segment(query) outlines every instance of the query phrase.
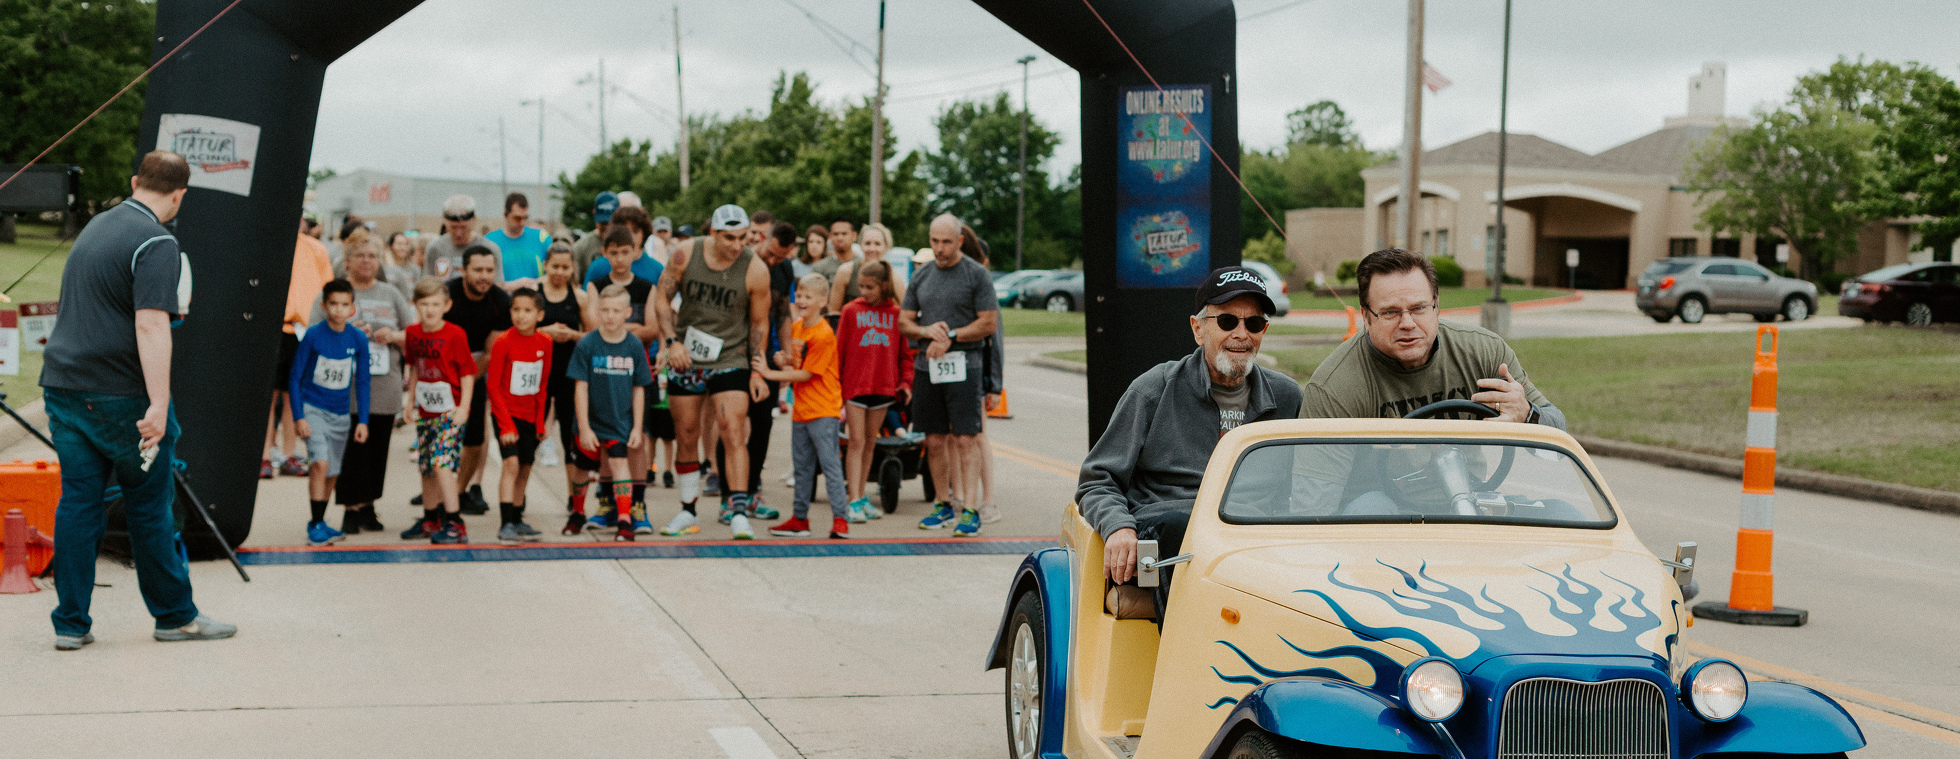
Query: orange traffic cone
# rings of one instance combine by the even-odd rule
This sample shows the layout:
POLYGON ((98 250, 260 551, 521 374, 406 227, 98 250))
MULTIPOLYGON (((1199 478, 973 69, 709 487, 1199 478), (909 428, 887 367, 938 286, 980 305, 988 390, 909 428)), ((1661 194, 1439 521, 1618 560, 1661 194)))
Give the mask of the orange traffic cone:
POLYGON ((5 530, 4 553, 0 553, 0 594, 21 594, 38 592, 42 589, 31 580, 28 570, 28 546, 30 542, 41 543, 51 548, 52 541, 27 525, 25 514, 20 509, 9 509, 5 516, 5 530))
POLYGON ((1352 338, 1358 331, 1356 320, 1356 312, 1353 306, 1346 306, 1345 309, 1348 325, 1343 341, 1352 338))
POLYGON ((997 400, 992 407, 987 410, 986 415, 991 418, 1009 419, 1013 418, 1009 408, 1008 400, 1006 392, 1004 390, 996 396, 997 400))
POLYGON ((1741 624, 1799 627, 1807 622, 1808 611, 1775 606, 1772 559, 1775 464, 1778 330, 1774 325, 1762 325, 1757 333, 1744 463, 1741 511, 1730 601, 1708 601, 1694 607, 1695 616, 1741 624))

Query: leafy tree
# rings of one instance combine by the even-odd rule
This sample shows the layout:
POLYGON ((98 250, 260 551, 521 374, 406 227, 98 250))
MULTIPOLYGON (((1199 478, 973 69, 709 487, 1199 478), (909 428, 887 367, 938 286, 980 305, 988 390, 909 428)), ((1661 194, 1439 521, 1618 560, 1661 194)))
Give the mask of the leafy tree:
MULTIPOLYGON (((1270 153, 1248 150, 1242 154, 1240 166, 1241 176, 1252 193, 1275 219, 1283 223, 1285 209, 1324 207, 1359 207, 1363 205, 1365 187, 1360 171, 1385 160, 1385 156, 1356 145, 1334 146, 1317 143, 1298 143, 1270 153)), ((1248 198, 1241 197, 1241 223, 1246 239, 1252 240, 1277 230, 1248 198)))
POLYGON ((307 184, 309 188, 317 187, 319 182, 332 178, 338 175, 337 171, 330 167, 322 167, 308 172, 307 179, 307 184))
POLYGON ((1335 102, 1330 100, 1322 100, 1287 113, 1287 141, 1289 145, 1307 144, 1338 148, 1357 147, 1361 145, 1361 139, 1353 130, 1353 122, 1335 102))
POLYGON ((1886 209, 1893 215, 1934 217, 1915 226, 1925 244, 1937 251, 1946 251, 1960 235, 1960 162, 1954 154, 1960 151, 1960 86, 1935 74, 1936 80, 1914 93, 1914 107, 1902 111, 1896 126, 1882 133, 1878 142, 1881 154, 1890 160, 1887 185, 1890 191, 1880 196, 1896 200, 1896 205, 1886 209))
MULTIPOLYGON (((155 5, 135 0, 0 0, 0 105, 0 162, 25 164, 149 66, 155 21, 155 5)), ((143 109, 144 85, 139 83, 48 155, 44 163, 82 165, 82 196, 87 205, 98 208, 127 195, 137 153, 136 138, 143 109)))
POLYGON ((1246 242, 1242 252, 1242 259, 1250 261, 1258 261, 1270 265, 1284 277, 1290 275, 1294 267, 1294 263, 1287 254, 1285 241, 1276 233, 1268 232, 1265 236, 1246 242))
MULTIPOLYGON (((952 213, 966 222, 989 244, 995 268, 1007 269, 1013 267, 1019 174, 1021 114, 1003 91, 990 102, 962 101, 943 109, 935 121, 940 137, 940 151, 925 157, 922 174, 931 187, 928 206, 931 214, 952 213)), ((1051 187, 1047 173, 1039 168, 1053 155, 1061 137, 1031 116, 1028 123, 1026 248, 1022 257, 1029 267, 1053 268, 1066 265, 1080 256, 1080 216, 1079 169, 1064 184, 1051 187)))

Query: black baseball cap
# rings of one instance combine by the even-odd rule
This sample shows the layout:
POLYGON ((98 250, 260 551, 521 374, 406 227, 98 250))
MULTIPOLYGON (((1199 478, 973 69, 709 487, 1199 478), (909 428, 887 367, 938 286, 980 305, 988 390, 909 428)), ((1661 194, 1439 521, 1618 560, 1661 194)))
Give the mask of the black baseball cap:
POLYGON ((1238 266, 1228 266, 1213 270, 1198 289, 1197 294, 1196 308, 1202 310, 1205 305, 1219 305, 1241 296, 1250 295, 1256 298, 1265 314, 1270 315, 1276 313, 1276 307, 1267 292, 1264 278, 1253 270, 1238 266))

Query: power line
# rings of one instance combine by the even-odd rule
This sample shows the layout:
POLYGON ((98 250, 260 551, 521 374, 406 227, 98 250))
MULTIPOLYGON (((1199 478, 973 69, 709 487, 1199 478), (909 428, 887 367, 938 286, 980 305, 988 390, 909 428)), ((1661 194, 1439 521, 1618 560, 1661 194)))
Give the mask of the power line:
POLYGON ((794 0, 781 0, 786 4, 804 14, 817 29, 822 34, 841 50, 859 68, 875 78, 876 74, 856 54, 853 48, 875 56, 875 51, 852 37, 841 29, 820 17, 794 0))
MULTIPOLYGON (((901 103, 955 96, 1004 88, 1023 81, 1018 78, 938 92, 914 95, 898 98, 888 98, 887 103, 901 103)), ((1074 73, 1074 69, 1064 67, 1028 77, 1029 81, 1043 79, 1069 73, 1074 73)))
POLYGON ((968 71, 963 73, 887 85, 893 88, 907 88, 967 78, 999 71, 1020 68, 1016 62, 1003 65, 968 71))
POLYGON ((1242 24, 1255 19, 1300 5, 1310 1, 1311 0, 1293 0, 1290 2, 1286 2, 1280 5, 1261 11, 1256 12, 1250 15, 1238 18, 1237 23, 1242 24))

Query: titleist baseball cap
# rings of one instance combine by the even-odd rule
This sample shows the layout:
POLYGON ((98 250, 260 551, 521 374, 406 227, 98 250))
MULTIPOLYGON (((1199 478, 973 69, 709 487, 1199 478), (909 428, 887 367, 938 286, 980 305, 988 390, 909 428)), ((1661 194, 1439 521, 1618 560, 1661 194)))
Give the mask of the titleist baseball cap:
POLYGON ((1257 299, 1264 314, 1271 315, 1277 310, 1266 290, 1265 280, 1255 271, 1239 266, 1229 266, 1213 270, 1197 291, 1196 309, 1202 310, 1205 305, 1219 305, 1238 297, 1249 295, 1257 299))
POLYGON ((729 231, 743 229, 750 225, 749 217, 745 210, 738 205, 726 204, 717 208, 713 213, 711 221, 711 228, 716 231, 729 231))

